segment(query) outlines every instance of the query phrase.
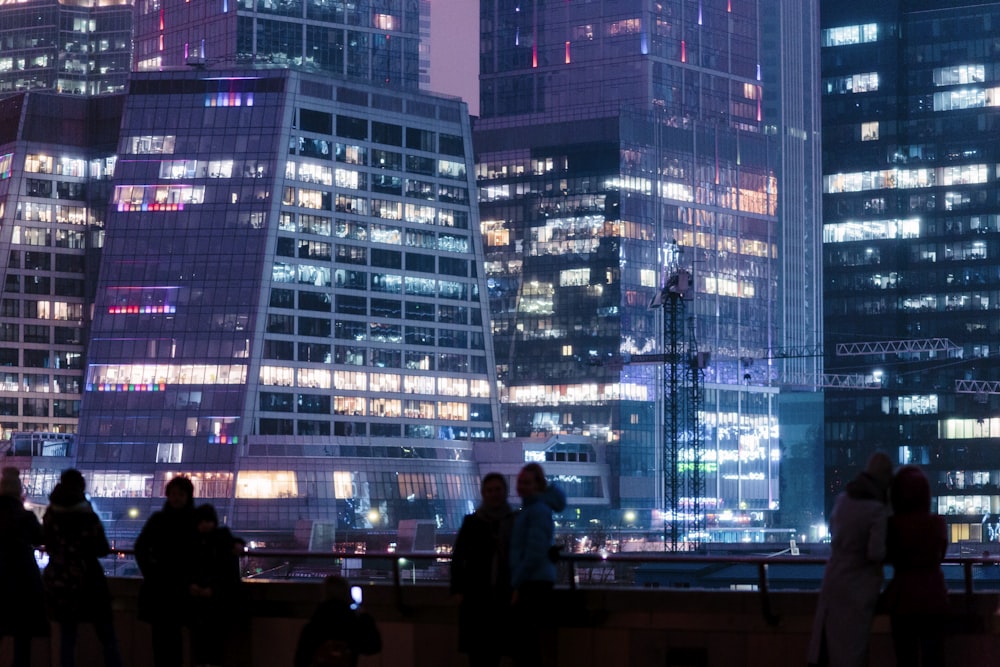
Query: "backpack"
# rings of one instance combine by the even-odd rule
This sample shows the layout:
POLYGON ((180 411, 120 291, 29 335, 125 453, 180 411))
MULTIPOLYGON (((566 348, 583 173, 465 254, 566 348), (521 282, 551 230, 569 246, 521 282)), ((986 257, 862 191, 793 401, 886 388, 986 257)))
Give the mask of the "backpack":
POLYGON ((351 649, 348 641, 337 639, 327 639, 317 649, 310 664, 311 667, 355 667, 356 663, 354 653, 351 649))

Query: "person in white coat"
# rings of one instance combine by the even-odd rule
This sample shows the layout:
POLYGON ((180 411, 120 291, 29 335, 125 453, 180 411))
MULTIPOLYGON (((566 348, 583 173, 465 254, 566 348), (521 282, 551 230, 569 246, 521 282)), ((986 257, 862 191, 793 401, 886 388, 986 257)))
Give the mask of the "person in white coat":
POLYGON ((868 650, 870 630, 883 580, 883 565, 887 547, 888 491, 892 479, 893 465, 888 456, 877 451, 869 460, 864 471, 849 483, 844 492, 837 497, 830 517, 831 553, 825 569, 809 649, 809 665, 827 665, 831 667, 865 667, 868 663, 868 650))

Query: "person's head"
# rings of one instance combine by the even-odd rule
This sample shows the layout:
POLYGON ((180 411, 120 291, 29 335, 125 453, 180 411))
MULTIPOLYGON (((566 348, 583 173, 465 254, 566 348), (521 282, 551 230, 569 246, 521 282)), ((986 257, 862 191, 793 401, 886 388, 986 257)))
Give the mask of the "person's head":
POLYGON ((893 510, 896 514, 917 513, 929 513, 931 505, 931 495, 929 482, 926 476, 917 466, 908 465, 903 467, 897 472, 892 481, 890 497, 893 510))
POLYGON ((506 480, 501 473, 491 472, 484 476, 481 483, 481 491, 482 505, 487 508, 497 508, 502 506, 506 503, 508 495, 508 486, 506 480))
POLYGON ((74 495, 83 496, 86 490, 86 483, 81 471, 70 467, 61 473, 59 484, 63 486, 66 491, 74 495))
POLYGON ((877 450, 868 460, 864 473, 873 481, 880 492, 884 494, 888 491, 893 479, 893 464, 891 459, 883 452, 877 450))
POLYGON ((165 493, 167 500, 167 506, 172 509, 189 509, 193 508, 193 484, 190 479, 184 476, 176 476, 168 482, 165 488, 165 493))
POLYGON ((529 463, 522 468, 517 478, 517 493, 520 498, 524 499, 542 492, 546 489, 547 483, 543 469, 541 465, 537 463, 529 463))
POLYGON ((323 579, 323 596, 325 601, 337 601, 349 605, 352 601, 349 581, 343 577, 338 575, 329 575, 323 579))
POLYGON ((5 496, 14 498, 20 500, 22 499, 23 487, 20 479, 18 467, 4 467, 0 473, 0 496, 5 496))
POLYGON ((198 531, 202 533, 210 533, 218 527, 218 515, 213 505, 207 503, 198 506, 195 510, 196 524, 198 531))

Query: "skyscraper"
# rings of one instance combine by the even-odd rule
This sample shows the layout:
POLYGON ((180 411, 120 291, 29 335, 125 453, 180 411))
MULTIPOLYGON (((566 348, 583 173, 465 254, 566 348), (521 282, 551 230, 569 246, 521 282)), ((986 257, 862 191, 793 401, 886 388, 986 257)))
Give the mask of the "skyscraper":
POLYGON ((77 95, 95 95, 123 92, 130 69, 132 36, 132 5, 121 0, 94 2, 89 0, 65 2, 57 0, 30 0, 29 2, 7 3, 0 5, 0 92, 46 90, 77 95))
POLYGON ((417 88, 419 83, 419 0, 365 0, 348 2, 321 0, 221 0, 215 3, 191 3, 184 0, 138 0, 136 13, 134 70, 149 71, 189 66, 247 65, 289 67, 305 70, 319 71, 397 88, 417 88))
POLYGON ((343 530, 395 527, 400 519, 429 519, 444 529, 456 529, 478 487, 472 443, 493 440, 497 431, 491 343, 480 295, 485 292, 474 202, 468 115, 461 102, 281 69, 136 74, 131 84, 119 144, 119 160, 95 305, 77 463, 89 477, 96 504, 129 533, 129 518, 144 518, 172 474, 185 473, 193 479, 197 496, 219 504, 236 528, 290 533, 299 520, 343 530))
MULTIPOLYGON (((85 355, 98 253, 103 241, 106 206, 110 193, 123 96, 119 95, 90 98, 41 92, 11 94, 0 102, 0 272, 4 276, 0 308, 0 367, 0 422, 4 442, 15 432, 75 433, 82 393, 85 355)), ((17 446, 16 453, 31 453, 17 446)))
POLYGON ((1000 460, 993 441, 1000 432, 997 359, 999 254, 996 135, 1000 89, 996 85, 996 26, 1000 20, 1000 2, 909 1, 822 3, 824 125, 824 259, 826 306, 827 370, 866 377, 869 391, 828 393, 826 404, 826 478, 828 503, 875 448, 885 450, 899 462, 922 465, 931 481, 935 510, 950 520, 952 541, 996 541, 1000 460))
MULTIPOLYGON (((475 127, 477 171, 504 426, 508 434, 576 433, 606 441, 618 487, 612 493, 620 508, 648 509, 643 522, 662 526, 664 507, 677 507, 686 522, 699 507, 719 537, 735 538, 737 529, 772 525, 779 506, 780 410, 785 370, 778 353, 785 346, 818 342, 816 284, 811 268, 786 260, 785 223, 779 224, 779 200, 796 217, 810 206, 781 195, 778 174, 795 167, 780 163, 778 134, 797 129, 803 146, 796 155, 815 161, 816 130, 811 112, 775 104, 764 115, 769 94, 762 63, 765 17, 760 3, 692 1, 565 4, 499 0, 482 2, 481 117, 475 127), (670 336, 684 339, 686 355, 696 350, 702 391, 670 384, 670 336), (669 278, 682 270, 691 274, 694 285, 679 316, 651 307, 669 278), (675 406, 683 402, 690 420, 671 432, 675 406), (670 487, 675 473, 685 479, 678 491, 670 487), (798 270, 802 275, 790 281, 784 273, 798 270)), ((816 23, 811 3, 797 13, 777 2, 784 25, 770 23, 781 37, 771 50, 774 59, 792 32, 816 23)), ((818 223, 813 212, 788 229, 791 251, 810 263, 816 239, 802 230, 818 223)), ((815 88, 814 55, 799 74, 780 83, 781 96, 807 97, 815 88)), ((811 53, 807 38, 794 57, 811 53)))

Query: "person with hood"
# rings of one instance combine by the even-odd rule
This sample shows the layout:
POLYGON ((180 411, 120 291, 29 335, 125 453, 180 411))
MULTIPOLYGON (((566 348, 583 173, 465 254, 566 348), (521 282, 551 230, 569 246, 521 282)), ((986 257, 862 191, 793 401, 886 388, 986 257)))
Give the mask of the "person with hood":
POLYGON ((901 468, 894 477, 890 494, 893 514, 888 523, 887 562, 893 566, 893 578, 885 593, 886 606, 890 614, 892 638, 898 666, 944 667, 945 663, 943 617, 947 610, 947 589, 941 565, 948 546, 947 522, 940 516, 931 512, 931 495, 929 481, 917 466, 908 465, 901 468))
POLYGON ((548 484, 542 466, 537 463, 529 463, 518 473, 516 491, 522 501, 522 507, 515 518, 511 533, 510 559, 513 617, 516 628, 514 665, 523 666, 543 665, 542 632, 550 617, 550 602, 556 575, 556 565, 552 557, 554 542, 553 513, 562 511, 566 505, 565 495, 557 486, 548 484))
POLYGON ((66 469, 50 496, 50 504, 45 513, 42 526, 44 543, 50 559, 43 576, 45 596, 50 618, 60 627, 60 667, 72 667, 76 664, 75 651, 79 623, 92 623, 102 647, 105 667, 120 667, 122 663, 113 624, 110 593, 100 558, 111 552, 102 524, 85 495, 86 485, 83 475, 76 469, 66 469))
POLYGON ((149 517, 135 543, 135 559, 144 579, 139 590, 138 611, 139 618, 151 624, 154 667, 181 667, 183 660, 182 626, 187 616, 190 599, 190 586, 194 579, 192 562, 196 543, 196 529, 193 496, 193 484, 189 478, 177 475, 165 487, 166 501, 162 509, 149 517))
POLYGON ((452 553, 450 590, 459 602, 459 650, 469 656, 470 667, 494 667, 498 665, 508 639, 509 607, 511 596, 509 567, 508 563, 510 539, 514 516, 508 501, 508 485, 503 475, 493 472, 484 476, 481 483, 481 503, 475 512, 465 517, 457 536, 452 553))
POLYGON ((833 667, 865 667, 868 663, 869 634, 883 580, 883 568, 887 547, 887 497, 892 477, 892 462, 883 452, 875 452, 868 461, 865 470, 850 482, 836 500, 830 517, 831 553, 825 569, 809 647, 809 664, 827 664, 833 667))
POLYGON ((5 603, 0 606, 0 636, 13 636, 13 667, 30 667, 33 637, 46 636, 50 633, 43 602, 42 584, 33 549, 41 543, 41 527, 36 515, 24 508, 22 494, 23 489, 18 468, 4 467, 0 473, 0 597, 5 603))
POLYGON ((381 636, 373 618, 369 614, 353 609, 350 586, 347 580, 337 575, 330 575, 323 580, 324 598, 300 633, 294 657, 294 667, 355 667, 359 655, 373 655, 381 651, 382 644, 381 636))

